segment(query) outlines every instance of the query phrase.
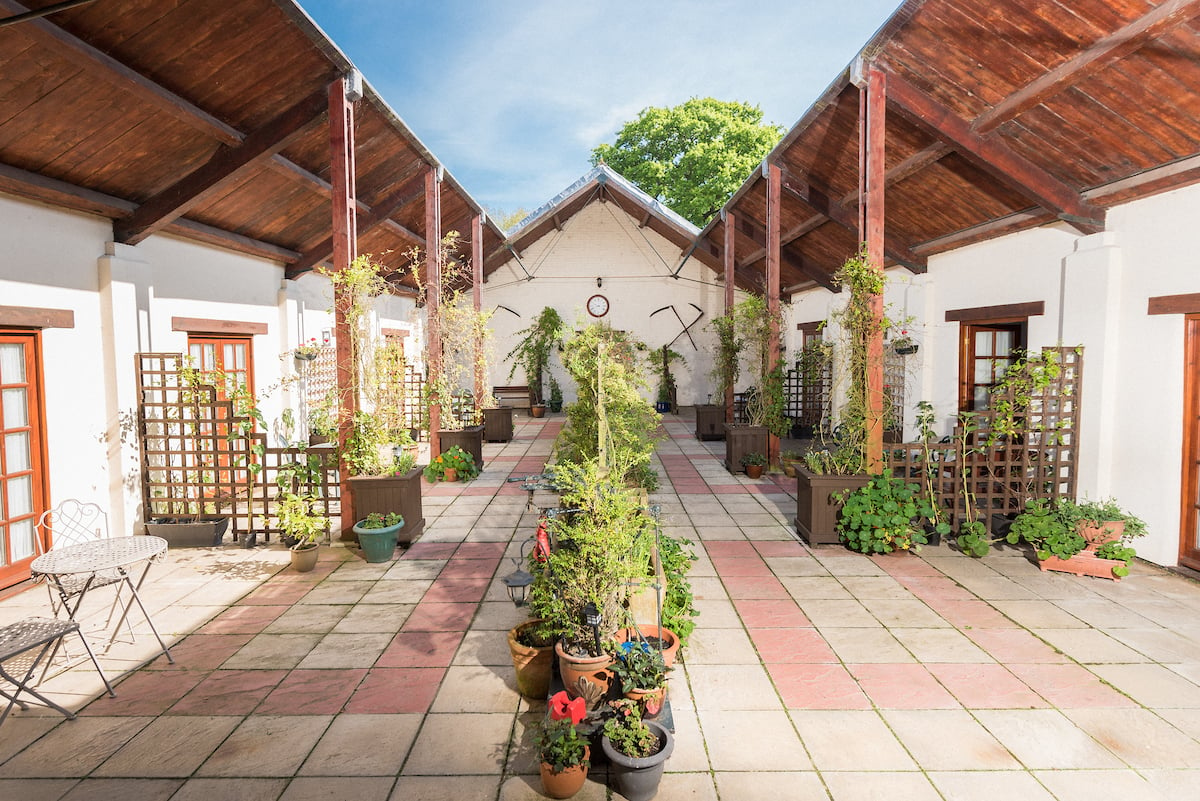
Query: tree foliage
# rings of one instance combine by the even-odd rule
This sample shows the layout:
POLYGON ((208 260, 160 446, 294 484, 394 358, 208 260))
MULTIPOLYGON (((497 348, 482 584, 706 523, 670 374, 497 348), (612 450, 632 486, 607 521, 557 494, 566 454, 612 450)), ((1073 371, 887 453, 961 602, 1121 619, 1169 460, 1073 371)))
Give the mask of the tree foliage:
POLYGON ((621 128, 614 143, 598 145, 592 152, 593 166, 602 161, 694 224, 702 227, 720 208, 782 136, 783 128, 762 121, 762 109, 749 103, 720 101, 712 98, 694 98, 671 108, 648 107, 621 128))

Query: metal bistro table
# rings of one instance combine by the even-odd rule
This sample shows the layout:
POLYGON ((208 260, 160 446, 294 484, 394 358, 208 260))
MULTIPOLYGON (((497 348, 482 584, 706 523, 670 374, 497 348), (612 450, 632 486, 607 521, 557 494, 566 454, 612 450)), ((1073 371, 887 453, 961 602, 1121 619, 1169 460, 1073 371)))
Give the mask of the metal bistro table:
MULTIPOLYGON (((100 574, 113 573, 119 576, 118 594, 122 585, 128 587, 133 599, 141 610, 163 653, 173 665, 174 660, 157 630, 138 593, 153 561, 161 560, 168 547, 166 539, 154 536, 130 536, 126 537, 104 538, 54 549, 36 558, 30 566, 34 578, 46 577, 57 589, 72 622, 84 599, 100 574), (83 580, 82 589, 71 594, 65 585, 73 580, 83 580), (145 563, 135 580, 136 566, 145 563), (73 594, 75 603, 68 603, 73 594)), ((110 645, 128 615, 130 605, 125 602, 121 616, 109 640, 110 645)))

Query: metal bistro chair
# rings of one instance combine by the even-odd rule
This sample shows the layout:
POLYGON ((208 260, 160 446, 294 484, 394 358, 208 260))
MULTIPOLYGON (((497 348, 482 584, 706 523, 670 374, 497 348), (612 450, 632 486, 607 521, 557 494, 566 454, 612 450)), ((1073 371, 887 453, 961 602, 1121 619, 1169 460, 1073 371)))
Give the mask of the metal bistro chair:
MULTIPOLYGON (((97 504, 81 502, 75 499, 66 499, 40 516, 36 525, 39 534, 35 539, 35 548, 39 556, 50 550, 110 537, 107 514, 97 504), (53 546, 48 549, 44 546, 53 535, 53 546)), ((115 569, 89 575, 67 576, 60 579, 60 587, 49 581, 45 582, 50 596, 51 608, 56 618, 62 617, 64 610, 69 619, 76 620, 79 601, 69 608, 70 599, 77 599, 84 591, 121 583, 124 578, 115 569)), ((132 627, 124 613, 126 603, 118 586, 104 623, 106 630, 110 625, 119 606, 131 637, 133 633, 132 627)), ((51 660, 59 649, 55 648, 51 660)), ((49 668, 49 659, 45 669, 49 668)))
POLYGON ((25 702, 20 699, 22 693, 31 695, 61 713, 69 719, 74 719, 76 715, 32 689, 31 682, 40 662, 59 645, 66 635, 73 632, 78 634, 105 686, 110 697, 115 697, 115 693, 89 644, 79 631, 78 623, 68 620, 34 617, 0 627, 0 678, 16 687, 11 693, 4 689, 0 689, 0 697, 8 698, 8 704, 0 715, 1 726, 15 705, 24 710, 28 708, 25 702))

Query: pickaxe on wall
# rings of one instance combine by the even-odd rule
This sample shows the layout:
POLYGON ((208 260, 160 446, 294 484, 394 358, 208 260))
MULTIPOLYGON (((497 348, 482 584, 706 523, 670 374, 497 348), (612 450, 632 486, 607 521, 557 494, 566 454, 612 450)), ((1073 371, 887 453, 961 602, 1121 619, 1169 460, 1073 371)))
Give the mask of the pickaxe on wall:
POLYGON ((698 348, 691 334, 689 329, 702 319, 704 315, 703 311, 699 306, 694 303, 689 303, 695 310, 697 315, 691 323, 685 323, 678 311, 673 304, 662 307, 656 310, 650 314, 651 319, 654 315, 669 309, 673 312, 683 328, 681 332, 674 337, 667 345, 668 348, 683 335, 686 334, 694 349, 698 351, 698 348))

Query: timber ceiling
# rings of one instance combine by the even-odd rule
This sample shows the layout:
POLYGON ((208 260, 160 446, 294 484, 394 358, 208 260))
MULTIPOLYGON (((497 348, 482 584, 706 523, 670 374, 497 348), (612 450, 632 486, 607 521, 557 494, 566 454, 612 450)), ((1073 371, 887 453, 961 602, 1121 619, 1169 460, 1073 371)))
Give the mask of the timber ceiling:
MULTIPOLYGON (((1013 231, 1064 219, 1086 234, 1103 229, 1107 207, 1200 180, 1200 0, 908 0, 862 51, 862 58, 886 73, 886 263, 924 272, 928 256, 1013 231)), ((859 93, 847 68, 766 159, 783 170, 780 271, 783 294, 819 287, 834 288, 831 275, 858 246, 859 93)), ((760 170, 748 179, 725 207, 735 221, 735 277, 740 287, 761 293, 765 280, 766 180, 760 170)), ((719 258, 724 250, 725 220, 717 216, 702 232, 698 250, 719 258)))
MULTIPOLYGON (((293 278, 328 260, 333 252, 327 86, 353 66, 291 0, 93 0, 38 18, 13 18, 64 4, 56 0, 0 0, 0 191, 113 218, 115 240, 133 245, 160 230, 283 262, 293 278)), ((424 175, 439 162, 365 82, 365 96, 355 109, 359 250, 398 270, 405 264, 404 253, 426 242, 424 175)), ((441 231, 459 230, 469 256, 470 220, 481 208, 448 173, 441 191, 441 231)), ((491 221, 484 228, 484 252, 491 252, 504 238, 491 221)))

